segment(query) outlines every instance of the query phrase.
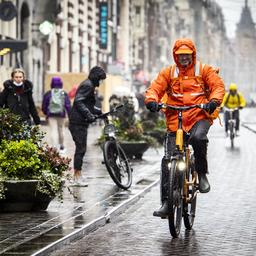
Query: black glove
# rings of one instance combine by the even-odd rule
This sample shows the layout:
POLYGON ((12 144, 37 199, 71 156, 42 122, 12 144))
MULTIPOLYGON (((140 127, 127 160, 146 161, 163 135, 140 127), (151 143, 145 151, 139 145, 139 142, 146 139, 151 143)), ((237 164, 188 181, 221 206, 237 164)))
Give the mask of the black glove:
POLYGON ((86 119, 88 123, 92 123, 96 120, 96 116, 92 114, 88 114, 86 119))
POLYGON ((206 104, 206 108, 205 108, 208 113, 211 114, 214 112, 218 105, 216 101, 212 100, 210 102, 206 104))
POLYGON ((151 112, 155 112, 159 111, 159 107, 157 102, 149 102, 146 104, 147 110, 148 108, 151 112))
POLYGON ((239 106, 240 111, 242 109, 244 108, 241 106, 239 106))

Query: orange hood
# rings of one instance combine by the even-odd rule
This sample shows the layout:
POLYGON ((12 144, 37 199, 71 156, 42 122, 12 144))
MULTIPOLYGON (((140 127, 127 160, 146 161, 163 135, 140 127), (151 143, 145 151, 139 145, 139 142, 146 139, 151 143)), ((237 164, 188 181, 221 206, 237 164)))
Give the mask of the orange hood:
POLYGON ((196 49, 194 44, 192 40, 187 38, 184 38, 180 39, 176 40, 176 41, 173 48, 173 57, 177 66, 179 66, 177 54, 174 53, 183 45, 185 45, 190 48, 193 52, 192 54, 193 62, 191 65, 195 65, 196 63, 196 49))

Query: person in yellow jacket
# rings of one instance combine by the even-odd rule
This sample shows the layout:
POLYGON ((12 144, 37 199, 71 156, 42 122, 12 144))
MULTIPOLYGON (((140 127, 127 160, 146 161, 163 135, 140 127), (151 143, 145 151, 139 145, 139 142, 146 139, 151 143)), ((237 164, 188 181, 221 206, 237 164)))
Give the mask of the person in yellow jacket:
MULTIPOLYGON (((239 117, 239 109, 241 109, 246 106, 246 101, 241 93, 237 91, 237 86, 235 83, 231 83, 229 87, 229 92, 226 92, 223 99, 221 106, 222 108, 225 107, 229 109, 235 109, 234 113, 234 117, 236 120, 236 128, 235 126, 236 131, 236 135, 238 135, 239 129, 240 120, 239 117)), ((226 136, 228 136, 228 122, 230 118, 230 112, 224 110, 224 114, 225 128, 226 136)))

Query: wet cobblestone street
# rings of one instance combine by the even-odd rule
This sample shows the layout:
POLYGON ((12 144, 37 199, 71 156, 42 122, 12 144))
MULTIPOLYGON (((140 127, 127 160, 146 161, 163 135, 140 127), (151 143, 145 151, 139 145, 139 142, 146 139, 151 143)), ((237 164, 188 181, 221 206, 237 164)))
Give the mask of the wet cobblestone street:
POLYGON ((255 165, 255 160, 256 150, 254 146, 256 142, 256 137, 247 129, 241 127, 241 136, 236 139, 236 146, 234 150, 230 150, 229 140, 224 137, 223 127, 216 125, 212 128, 210 135, 209 156, 210 173, 209 178, 212 190, 207 194, 198 194, 197 213, 193 230, 185 231, 183 224, 180 237, 173 240, 169 232, 167 220, 163 220, 152 216, 153 210, 159 207, 159 190, 158 186, 155 187, 128 210, 110 223, 61 250, 51 254, 51 256, 70 255, 109 255, 113 256, 128 255, 140 256, 149 255, 193 255, 208 256, 225 255, 223 256, 236 255, 251 256, 256 254, 255 250, 256 246, 256 205, 255 201, 256 195, 255 182, 256 178, 255 165))

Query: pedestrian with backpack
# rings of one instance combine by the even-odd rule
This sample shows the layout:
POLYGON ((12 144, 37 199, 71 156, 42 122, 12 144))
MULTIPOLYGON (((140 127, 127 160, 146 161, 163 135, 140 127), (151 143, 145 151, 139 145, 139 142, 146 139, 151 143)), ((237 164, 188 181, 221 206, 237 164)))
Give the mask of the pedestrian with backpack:
MULTIPOLYGON (((175 63, 168 67, 162 69, 156 78, 151 83, 145 94, 145 103, 147 108, 152 112, 157 112, 159 109, 158 105, 161 101, 164 95, 166 95, 166 103, 170 105, 179 106, 187 106, 197 104, 206 104, 206 111, 198 108, 193 108, 183 112, 183 129, 190 134, 189 140, 194 150, 195 162, 195 170, 197 171, 199 179, 199 192, 206 193, 210 191, 210 185, 206 175, 208 173, 207 150, 208 139, 207 134, 214 119, 208 114, 212 114, 221 103, 225 92, 223 80, 219 76, 214 68, 206 64, 203 64, 196 59, 196 49, 192 40, 184 38, 176 41, 173 48, 173 58, 175 63)), ((175 138, 178 127, 178 113, 174 110, 165 110, 167 132, 164 145, 165 147, 165 154, 162 160, 169 159, 173 155, 175 148, 175 138)), ((153 213, 154 216, 165 217, 168 215, 168 203, 167 199, 168 187, 168 177, 166 173, 161 173, 162 192, 161 197, 162 204, 161 208, 153 213)), ((167 168, 161 168, 163 172, 167 168)))
POLYGON ((61 78, 56 76, 52 78, 51 83, 51 90, 47 91, 44 95, 42 105, 42 110, 45 115, 49 125, 51 133, 52 143, 54 146, 59 148, 62 153, 64 149, 64 136, 65 118, 69 115, 71 108, 71 103, 67 93, 63 89, 63 83, 61 78), (55 137, 54 131, 58 131, 58 141, 55 141, 56 135, 55 137))

